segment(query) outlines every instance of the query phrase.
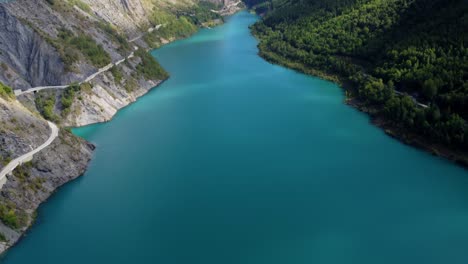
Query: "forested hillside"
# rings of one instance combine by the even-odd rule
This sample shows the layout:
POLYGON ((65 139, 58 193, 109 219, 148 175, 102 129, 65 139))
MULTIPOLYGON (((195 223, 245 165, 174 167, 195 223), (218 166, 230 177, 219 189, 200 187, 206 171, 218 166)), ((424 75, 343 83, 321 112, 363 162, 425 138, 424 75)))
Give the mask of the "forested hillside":
POLYGON ((352 87, 348 92, 349 97, 356 99, 360 108, 385 121, 385 127, 392 127, 402 138, 417 137, 426 144, 436 144, 460 153, 466 158, 468 147, 468 82, 468 42, 468 1, 464 0, 338 0, 268 1, 248 0, 248 4, 260 13, 266 13, 263 20, 252 27, 253 32, 260 40, 259 46, 261 55, 267 59, 305 72, 335 80, 352 87))

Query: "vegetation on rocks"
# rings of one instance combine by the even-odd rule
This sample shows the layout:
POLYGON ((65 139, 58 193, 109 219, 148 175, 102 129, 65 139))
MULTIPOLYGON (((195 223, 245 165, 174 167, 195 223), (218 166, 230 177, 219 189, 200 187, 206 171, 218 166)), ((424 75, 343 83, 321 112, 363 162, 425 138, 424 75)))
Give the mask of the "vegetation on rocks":
POLYGON ((28 218, 26 214, 17 208, 15 204, 11 202, 6 202, 2 201, 1 203, 0 201, 0 219, 3 223, 9 227, 14 229, 18 229, 27 225, 28 218))
POLYGON ((117 84, 121 83, 121 82, 123 78, 123 74, 121 70, 120 70, 118 66, 113 66, 110 70, 111 73, 114 78, 114 79, 117 84))
POLYGON ((153 11, 149 18, 152 25, 163 25, 162 27, 150 34, 145 35, 144 39, 150 46, 155 48, 161 46, 161 38, 168 40, 171 39, 176 39, 188 37, 197 31, 197 28, 201 26, 205 23, 217 19, 222 20, 221 16, 215 13, 211 12, 211 9, 216 9, 219 7, 212 3, 203 1, 199 3, 199 4, 185 8, 181 7, 171 9, 163 8, 153 10, 153 11))
POLYGON ((56 98, 54 93, 51 94, 46 92, 40 92, 36 95, 35 99, 35 103, 36 107, 39 112, 44 118, 53 122, 58 122, 60 118, 59 117, 54 111, 55 108, 56 98))
POLYGON ((145 78, 149 80, 152 79, 162 80, 166 79, 170 76, 169 75, 154 58, 152 55, 147 52, 141 49, 137 50, 134 54, 142 59, 139 65, 137 65, 137 73, 141 75, 145 78))
POLYGON ((110 24, 109 23, 100 21, 101 22, 96 22, 99 28, 103 30, 105 33, 109 35, 114 42, 120 44, 119 51, 122 51, 120 52, 128 51, 131 49, 130 45, 125 36, 121 34, 110 24))
POLYGON ((82 34, 75 36, 69 29, 62 28, 58 36, 61 43, 65 44, 66 60, 65 58, 67 64, 71 64, 77 60, 78 58, 75 51, 69 50, 71 48, 77 50, 83 54, 93 65, 99 68, 111 63, 110 55, 106 52, 102 46, 97 44, 94 39, 89 36, 82 34))
POLYGON ((14 97, 13 91, 11 87, 7 86, 0 82, 0 97, 1 97, 5 99, 10 99, 14 97))
POLYGON ((77 93, 81 91, 81 87, 86 84, 79 85, 81 84, 73 83, 75 84, 72 84, 64 90, 61 98, 62 112, 62 117, 66 117, 69 113, 72 105, 75 99, 77 93))

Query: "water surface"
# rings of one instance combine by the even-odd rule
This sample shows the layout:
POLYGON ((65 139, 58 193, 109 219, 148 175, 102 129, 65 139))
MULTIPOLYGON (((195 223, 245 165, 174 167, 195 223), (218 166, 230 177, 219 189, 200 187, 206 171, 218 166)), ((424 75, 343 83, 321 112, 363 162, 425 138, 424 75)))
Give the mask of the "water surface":
POLYGON ((63 188, 40 209, 37 223, 23 240, 7 254, 4 263, 13 264, 45 263, 50 264, 106 263, 217 264, 309 264, 441 263, 468 264, 468 175, 464 170, 448 162, 395 141, 370 124, 367 116, 343 104, 343 92, 334 84, 267 63, 257 56, 256 40, 249 34, 248 26, 258 19, 245 11, 231 18, 227 24, 211 30, 203 30, 191 38, 168 45, 152 53, 173 76, 169 80, 134 104, 119 112, 112 122, 76 129, 75 133, 95 143, 98 147, 88 172, 81 178, 63 188))

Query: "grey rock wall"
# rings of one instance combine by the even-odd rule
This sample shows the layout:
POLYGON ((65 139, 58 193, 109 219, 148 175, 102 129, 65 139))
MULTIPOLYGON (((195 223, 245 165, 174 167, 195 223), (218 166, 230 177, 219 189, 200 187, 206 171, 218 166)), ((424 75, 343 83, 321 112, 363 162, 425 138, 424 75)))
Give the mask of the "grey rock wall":
POLYGON ((8 74, 3 69, 3 74, 0 74, 0 80, 4 83, 13 87, 21 89, 33 86, 52 85, 60 84, 63 79, 64 71, 64 67, 59 55, 52 46, 51 46, 29 27, 13 16, 5 6, 7 4, 0 4, 0 63, 3 63, 3 67, 8 66, 9 70, 13 72, 8 74))

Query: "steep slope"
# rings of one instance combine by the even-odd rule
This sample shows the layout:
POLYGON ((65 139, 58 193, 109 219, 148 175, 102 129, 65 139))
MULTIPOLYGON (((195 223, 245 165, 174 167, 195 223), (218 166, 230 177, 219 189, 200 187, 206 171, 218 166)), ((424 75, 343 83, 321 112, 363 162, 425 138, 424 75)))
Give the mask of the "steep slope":
POLYGON ((260 54, 267 59, 305 72, 344 83, 349 88, 347 92, 350 103, 371 114, 378 125, 385 127, 387 132, 405 141, 466 164, 468 163, 468 129, 466 120, 468 119, 468 74, 468 50, 464 46, 468 39, 466 32, 468 4, 465 0, 437 1, 419 0, 348 0, 336 1, 311 0, 307 1, 271 1, 258 3, 251 2, 259 12, 268 12, 263 20, 253 27, 253 31, 260 39, 260 54))
MULTIPOLYGON (((22 165, 14 171, 0 191, 0 252, 2 252, 17 242, 20 237, 33 222, 36 208, 44 201, 61 185, 83 174, 91 157, 93 146, 75 137, 65 130, 61 130, 59 137, 48 147, 34 156, 32 161, 22 165)), ((0 170, 12 159, 22 155, 41 145, 49 137, 50 131, 46 121, 30 112, 18 102, 11 99, 0 97, 0 170)))
POLYGON ((64 66, 58 53, 49 45, 36 33, 32 29, 25 25, 9 12, 4 5, 0 5, 0 51, 0 62, 2 69, 0 72, 0 81, 10 85, 18 89, 26 88, 42 84, 57 84, 68 79, 63 77, 64 72, 63 70, 64 66))
POLYGON ((60 126, 59 135, 52 143, 33 156, 32 160, 14 169, 0 191, 0 253, 13 245, 33 222, 36 209, 44 201, 61 185, 83 174, 91 157, 94 146, 74 136, 63 127, 85 125, 110 120, 116 112, 146 93, 167 78, 168 74, 147 51, 151 48, 194 33, 198 27, 223 21, 219 14, 210 10, 222 8, 217 2, 195 2, 188 0, 35 0, 16 0, 12 1, 0 1, 0 170, 16 158, 37 148, 50 138, 51 132, 45 118, 60 126))
POLYGON ((115 0, 109 1, 73 0, 63 1, 41 0, 37 1, 18 0, 0 4, 0 13, 5 19, 1 30, 2 41, 0 45, 0 64, 3 70, 0 76, 0 80, 15 89, 26 90, 31 87, 58 86, 77 84, 74 89, 51 89, 43 92, 20 96, 19 99, 33 111, 37 111, 47 119, 68 126, 78 126, 107 121, 114 115, 116 111, 132 102, 168 77, 166 73, 152 57, 147 55, 144 50, 194 33, 199 26, 208 21, 221 18, 209 9, 216 8, 214 4, 187 1, 115 0), (103 71, 96 77, 94 73, 103 71))
POLYGON ((41 145, 47 138, 49 133, 49 129, 47 123, 31 113, 20 104, 12 100, 6 100, 0 96, 0 170, 12 159, 17 157, 41 145))

